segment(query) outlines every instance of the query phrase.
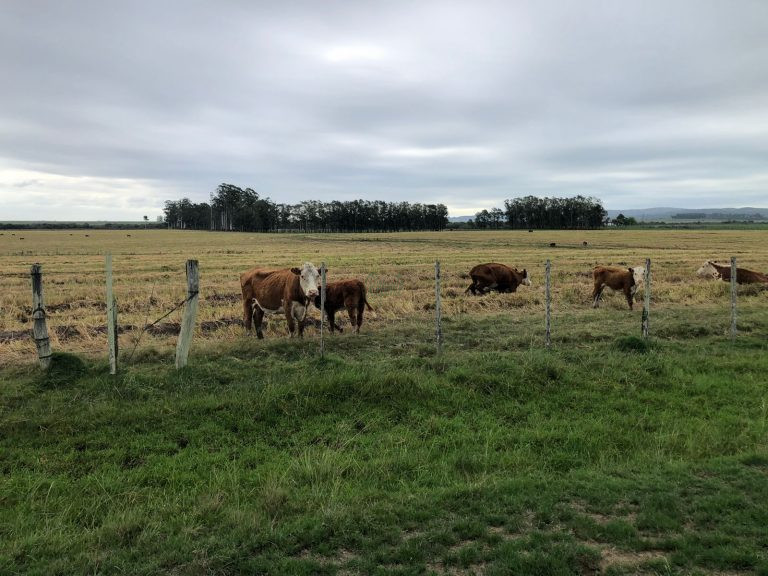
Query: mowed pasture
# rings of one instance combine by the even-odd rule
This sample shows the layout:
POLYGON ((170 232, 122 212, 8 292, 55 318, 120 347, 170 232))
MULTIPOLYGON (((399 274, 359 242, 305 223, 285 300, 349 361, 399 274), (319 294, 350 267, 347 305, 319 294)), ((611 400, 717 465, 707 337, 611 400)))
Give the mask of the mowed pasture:
MULTIPOLYGON (((433 326, 425 321, 434 315, 434 260, 441 262, 442 314, 449 321, 468 316, 510 311, 511 318, 544 319, 544 263, 552 260, 552 304, 555 317, 565 322, 582 314, 596 314, 639 325, 642 291, 632 317, 621 295, 604 295, 600 311, 591 312, 592 269, 597 264, 642 266, 651 257, 653 314, 663 321, 665 309, 700 307, 719 324, 727 324, 730 305, 728 284, 695 278, 695 271, 707 258, 726 263, 735 255, 741 267, 768 272, 768 230, 689 230, 499 231, 374 234, 266 234, 149 230, 83 230, 75 231, 4 231, 0 237, 0 274, 4 294, 0 306, 0 350, 4 360, 25 362, 34 359, 34 348, 27 332, 32 328, 30 265, 38 261, 43 267, 44 294, 54 350, 99 355, 106 349, 105 253, 113 254, 114 288, 122 330, 119 345, 124 354, 134 348, 142 328, 168 312, 186 296, 185 261, 191 258, 200 260, 201 295, 194 347, 243 337, 239 274, 252 266, 289 267, 308 261, 329 266, 328 279, 359 278, 366 282, 375 314, 367 313, 363 332, 374 331, 384 324, 424 315, 424 339, 429 339, 433 326), (474 264, 492 260, 527 269, 534 285, 520 288, 517 293, 476 297, 464 293, 470 282, 467 273, 474 264)), ((177 310, 140 337, 138 348, 173 346, 182 312, 177 310)), ((746 316, 765 308, 768 293, 755 287, 742 287, 739 306, 746 316)), ((266 338, 286 338, 285 321, 279 316, 268 321, 266 338)), ((535 328, 529 335, 531 341, 542 337, 535 328)), ((311 327, 306 334, 311 338, 317 333, 311 327)), ((444 335, 450 345, 450 326, 444 335)), ((318 310, 312 309, 313 318, 319 318, 318 310)))

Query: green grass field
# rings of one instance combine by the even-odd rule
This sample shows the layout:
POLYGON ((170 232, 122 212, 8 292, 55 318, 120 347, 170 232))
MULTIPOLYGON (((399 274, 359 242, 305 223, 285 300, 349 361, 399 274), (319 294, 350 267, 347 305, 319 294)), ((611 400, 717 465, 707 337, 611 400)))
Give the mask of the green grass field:
MULTIPOLYGON (((577 232, 296 237, 147 233, 136 247, 113 235, 70 240, 41 234, 33 254, 0 237, 0 258, 10 290, 0 315, 11 331, 20 322, 8 302, 24 302, 29 261, 40 261, 49 271, 51 303, 95 300, 105 249, 123 263, 119 296, 125 316, 145 317, 147 292, 164 277, 183 294, 183 277, 162 268, 196 255, 200 259, 204 291, 226 294, 237 289, 232 280, 245 261, 271 264, 324 258, 339 275, 366 276, 378 314, 367 320, 359 337, 346 333, 326 340, 326 358, 319 358, 316 334, 291 341, 277 322, 262 341, 244 337, 236 327, 196 335, 189 367, 175 371, 171 337, 148 336, 117 376, 110 376, 101 339, 82 336, 57 341, 59 353, 48 373, 38 371, 31 341, 0 343, 5 362, 0 367, 0 574, 485 574, 588 574, 739 575, 768 573, 768 362, 766 290, 741 289, 738 336, 729 337, 729 286, 690 278, 705 258, 736 255, 753 269, 768 270, 768 243, 761 233, 591 232, 585 248, 577 232), (545 259, 552 258, 556 285, 552 349, 543 347, 542 272, 533 272, 534 286, 511 294, 470 299, 461 272, 470 261, 497 260, 539 271, 545 259), (617 294, 596 311, 589 306, 589 267, 595 263, 639 262, 651 256, 655 271, 650 341, 640 340, 640 305, 631 313, 617 294), (435 354, 430 272, 436 254, 444 264, 444 349, 435 354)), ((104 321, 86 305, 60 309, 49 321, 88 325, 104 321)), ((238 313, 238 302, 207 300, 203 318, 238 313)))

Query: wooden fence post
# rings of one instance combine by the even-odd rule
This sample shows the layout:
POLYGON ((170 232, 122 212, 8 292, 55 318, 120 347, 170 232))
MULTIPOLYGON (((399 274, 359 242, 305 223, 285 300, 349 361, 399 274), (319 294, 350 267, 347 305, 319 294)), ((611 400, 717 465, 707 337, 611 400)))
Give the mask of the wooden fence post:
POLYGON ((441 324, 441 300, 440 293, 441 291, 440 286, 441 282, 440 273, 440 265, 439 260, 436 260, 435 265, 435 292, 436 304, 435 308, 436 314, 436 342, 437 354, 441 354, 442 350, 442 340, 443 340, 441 324))
POLYGON ((115 299, 113 294, 112 257, 111 253, 106 253, 106 287, 107 309, 107 327, 109 354, 110 370, 110 374, 117 374, 118 350, 117 325, 117 308, 115 299))
POLYGON ((326 288, 326 266, 324 261, 321 264, 321 300, 320 313, 321 317, 320 322, 320 355, 322 359, 324 356, 324 316, 325 310, 326 288))
POLYGON ((549 259, 546 260, 545 275, 546 284, 545 289, 546 308, 545 331, 545 338, 546 348, 549 349, 551 345, 551 282, 550 278, 551 274, 551 264, 549 259))
POLYGON ((650 311, 651 289, 651 261, 649 257, 646 260, 644 275, 644 306, 642 316, 642 336, 647 339, 649 336, 649 323, 650 311))
POLYGON ((45 369, 49 367, 51 360, 51 349, 43 298, 41 265, 37 263, 31 266, 31 271, 33 298, 33 309, 32 316, 34 320, 33 335, 36 344, 40 366, 45 369))
POLYGON ((738 290, 737 285, 737 273, 738 275, 736 257, 731 257, 731 276, 730 280, 731 294, 731 336, 734 337, 737 335, 737 294, 738 290))
POLYGON ((186 272, 188 288, 188 295, 185 307, 176 353, 176 369, 186 366, 192 339, 196 317, 199 295, 199 283, 198 260, 188 260, 186 264, 186 272))

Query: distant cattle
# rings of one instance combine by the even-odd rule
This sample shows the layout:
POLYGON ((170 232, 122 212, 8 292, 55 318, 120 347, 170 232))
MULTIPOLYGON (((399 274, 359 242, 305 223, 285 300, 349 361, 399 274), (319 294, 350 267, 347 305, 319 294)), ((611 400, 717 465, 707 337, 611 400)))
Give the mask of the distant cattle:
MULTIPOLYGON (((333 320, 336 312, 342 309, 346 309, 355 333, 359 333, 363 320, 364 311, 367 306, 369 311, 373 311, 367 300, 367 291, 363 282, 355 279, 350 279, 330 283, 326 285, 325 312, 329 322, 331 333, 336 329, 342 332, 342 328, 333 320)), ((314 299, 314 303, 317 308, 321 309, 321 297, 319 293, 314 299)))
POLYGON ((271 269, 253 268, 240 275, 244 314, 244 325, 247 331, 251 330, 252 322, 255 326, 258 338, 263 338, 262 325, 264 314, 285 313, 289 333, 292 338, 298 326, 298 336, 303 337, 304 321, 309 304, 319 292, 318 285, 320 275, 316 267, 307 261, 301 269, 297 268, 275 270, 271 269))
POLYGON ((470 271, 469 275, 472 279, 472 283, 464 293, 472 292, 473 295, 478 293, 483 294, 495 290, 501 293, 512 292, 516 292, 518 286, 522 284, 528 286, 532 285, 525 268, 521 271, 503 264, 497 263, 487 263, 474 266, 470 271))
POLYGON ((642 278, 638 268, 625 267, 596 266, 593 270, 593 274, 594 286, 592 295, 594 308, 598 307, 600 298, 604 289, 607 287, 616 291, 621 290, 624 294, 630 309, 633 309, 633 302, 635 293, 638 285, 637 278, 642 278))
MULTIPOLYGON (((696 272, 697 276, 708 278, 710 277, 723 280, 730 283, 731 277, 731 265, 721 265, 711 261, 707 261, 696 272)), ((768 283, 768 275, 743 268, 737 268, 736 282, 739 284, 768 283)))

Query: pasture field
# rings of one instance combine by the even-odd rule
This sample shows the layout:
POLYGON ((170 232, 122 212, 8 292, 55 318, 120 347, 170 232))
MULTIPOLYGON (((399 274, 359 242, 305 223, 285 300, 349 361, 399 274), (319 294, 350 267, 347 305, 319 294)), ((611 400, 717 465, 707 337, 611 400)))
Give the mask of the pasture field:
MULTIPOLYGON (((768 233, 761 231, 454 232, 381 235, 263 235, 154 231, 130 232, 22 232, 24 239, 0 235, 0 268, 4 291, 0 325, 0 574, 543 575, 768 575, 768 290, 740 288, 738 338, 729 338, 729 285, 693 277, 702 261, 737 256, 742 267, 768 271, 768 233), (274 321, 262 342, 242 335, 237 274, 251 265, 292 265, 326 260, 330 277, 365 278, 376 315, 367 316, 360 336, 346 333, 326 339, 326 357, 320 359, 314 329, 302 340, 285 338, 283 322, 274 321), (193 257, 201 262, 201 303, 189 367, 173 369, 174 334, 145 334, 130 362, 124 360, 118 376, 109 376, 106 354, 103 252, 112 252, 121 323, 139 326, 162 315, 185 296, 184 261, 193 257), (601 309, 591 309, 591 267, 596 264, 642 264, 646 256, 653 261, 651 341, 639 340, 642 301, 630 312, 621 295, 605 296, 601 309), (29 264, 41 262, 56 357, 47 373, 38 370, 32 341, 7 336, 29 328, 29 264), (534 284, 510 295, 465 296, 470 265, 490 259, 529 269, 534 284), (444 353, 434 354, 433 265, 438 257, 443 271, 444 353), (543 264, 549 257, 553 268, 553 347, 543 347, 543 264)), ((131 354, 133 332, 121 334, 121 355, 131 354)))
MULTIPOLYGON (((0 276, 4 293, 0 307, 0 354, 4 362, 26 362, 34 360, 34 346, 30 346, 31 312, 30 264, 40 262, 43 266, 44 293, 54 349, 96 356, 106 350, 105 252, 113 253, 114 286, 121 326, 127 329, 119 337, 120 350, 127 355, 135 347, 164 348, 173 346, 182 311, 176 311, 139 339, 140 328, 164 315, 186 296, 184 261, 194 257, 200 261, 201 297, 193 352, 211 342, 234 341, 242 336, 239 273, 253 266, 290 267, 308 260, 318 265, 324 260, 329 268, 329 280, 351 277, 365 279, 376 315, 368 314, 365 330, 375 330, 408 317, 423 316, 424 337, 429 339, 434 303, 434 261, 441 260, 444 317, 469 317, 511 309, 512 317, 536 315, 543 318, 544 260, 552 260, 553 309, 561 325, 590 307, 591 269, 597 264, 643 265, 646 257, 653 259, 653 311, 697 307, 718 319, 728 312, 728 285, 694 278, 694 272, 706 258, 727 262, 730 256, 738 256, 740 266, 768 272, 768 230, 640 231, 616 230, 580 231, 526 231, 316 235, 224 233, 148 230, 129 231, 93 230, 85 231, 5 231, 0 234, 0 276), (472 264, 493 260, 528 269, 534 286, 521 288, 518 293, 475 298, 464 294, 472 264)), ((768 293, 747 287, 742 289, 741 307, 765 309, 768 293)), ((626 307, 620 296, 605 298, 603 316, 612 317, 626 307)), ((273 319, 266 332, 267 338, 285 336, 285 320, 273 319)), ((530 338, 540 338, 540 330, 532 331, 530 338)))

